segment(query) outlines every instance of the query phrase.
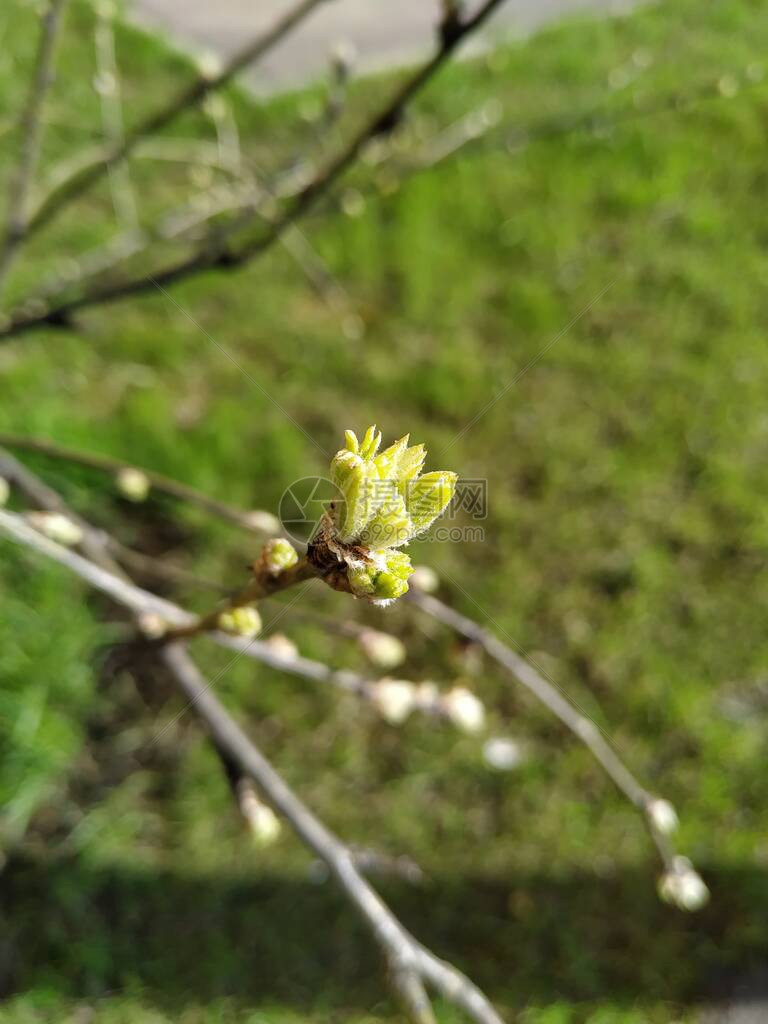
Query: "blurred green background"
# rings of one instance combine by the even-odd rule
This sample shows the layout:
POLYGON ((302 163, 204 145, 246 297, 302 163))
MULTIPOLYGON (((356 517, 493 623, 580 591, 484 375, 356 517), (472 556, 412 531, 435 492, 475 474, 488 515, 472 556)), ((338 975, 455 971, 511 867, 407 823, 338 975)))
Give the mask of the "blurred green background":
MULTIPOLYGON (((765 966, 768 949, 767 743, 768 362, 766 358, 768 10, 759 0, 680 0, 609 20, 573 21, 442 72, 393 140, 391 161, 354 170, 341 192, 301 225, 342 291, 317 294, 283 247, 237 273, 211 273, 172 289, 81 315, 74 331, 40 331, 0 345, 0 430, 47 437, 160 470, 236 505, 274 510, 288 483, 326 469, 319 451, 262 392, 262 387, 328 452, 340 446, 343 429, 377 422, 389 439, 407 432, 430 447, 429 466, 489 480, 484 543, 420 545, 413 558, 443 573, 442 598, 484 622, 487 611, 606 731, 629 766, 681 811, 680 845, 699 866, 713 894, 708 909, 688 917, 657 901, 655 859, 640 821, 580 745, 506 678, 408 606, 377 612, 315 585, 305 604, 402 635, 410 652, 399 676, 471 686, 489 706, 489 734, 514 736, 527 754, 514 773, 495 772, 482 761, 481 742, 419 716, 394 729, 354 699, 240 660, 218 678, 215 689, 308 803, 348 841, 415 858, 428 877, 421 887, 382 879, 376 884, 417 936, 467 971, 507 1014, 528 1024, 666 1024, 694 1020, 765 966), (492 99, 501 102, 501 123, 477 146, 400 184, 392 170, 428 135, 492 99), (516 382, 453 444, 455 436, 511 381, 516 382)), ((314 879, 307 854, 288 833, 263 850, 244 832, 212 750, 165 680, 111 648, 129 634, 113 609, 62 571, 0 542, 0 805, 5 862, 0 899, 0 1021, 215 1024, 396 1020, 375 951, 336 891, 314 879)), ((143 550, 219 580, 238 582, 256 541, 158 496, 132 507, 98 474, 32 455, 25 459, 87 516, 143 550)), ((331 150, 391 82, 357 82, 340 126, 317 139, 310 125, 322 88, 258 104, 233 88, 225 95, 247 163, 269 172, 288 165, 298 149, 331 150)), ((100 137, 91 9, 78 1, 68 9, 43 149, 43 175, 100 137)), ((107 181, 31 245, 13 276, 11 293, 22 296, 67 259, 116 231, 107 181)), ((119 24, 116 47, 129 123, 194 71, 160 41, 119 24)), ((35 43, 35 8, 13 0, 0 9, 0 161, 6 174, 35 43)), ((198 169, 140 159, 130 169, 146 218, 211 183, 198 169)), ((285 631, 306 655, 372 672, 355 644, 300 621, 274 600, 265 607, 266 634, 285 631)), ((168 135, 214 141, 211 116, 186 114, 168 135)), ((194 652, 212 676, 230 656, 199 640, 194 652)), ((201 609, 207 596, 180 589, 174 596, 201 609)))

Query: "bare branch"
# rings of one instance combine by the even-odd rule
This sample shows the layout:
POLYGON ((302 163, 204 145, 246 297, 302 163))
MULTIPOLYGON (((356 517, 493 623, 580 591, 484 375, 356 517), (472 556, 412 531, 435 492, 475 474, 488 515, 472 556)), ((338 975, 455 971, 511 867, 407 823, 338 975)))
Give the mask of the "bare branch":
MULTIPOLYGON (((137 620, 148 614, 173 627, 196 627, 198 618, 175 604, 137 586, 130 581, 46 537, 15 514, 0 508, 0 532, 60 564, 121 606, 129 610, 137 620)), ((383 680, 374 680, 348 669, 333 669, 323 663, 274 648, 265 640, 234 636, 218 631, 205 634, 219 645, 284 672, 328 685, 378 705, 383 680)), ((432 683, 419 687, 413 684, 411 708, 438 717, 451 717, 443 696, 432 683)), ((88 537, 88 527, 85 523, 84 536, 88 537)), ((84 521, 77 518, 78 526, 84 521)))
POLYGON ((85 557, 54 542, 28 524, 20 517, 0 508, 0 531, 19 543, 32 549, 67 568, 92 586, 135 614, 139 615, 149 612, 159 615, 166 621, 180 625, 189 624, 196 621, 196 617, 184 611, 174 604, 141 589, 85 557))
POLYGON ((523 657, 473 620, 459 613, 435 597, 412 589, 407 596, 421 610, 483 648, 487 654, 503 667, 539 701, 551 711, 590 751, 619 789, 639 810, 666 866, 671 867, 674 855, 669 839, 656 828, 652 814, 653 805, 658 798, 645 789, 620 759, 593 721, 578 711, 564 695, 523 657))
MULTIPOLYGON (((104 5, 97 5, 94 37, 97 63, 96 89, 100 98, 102 124, 107 144, 111 150, 119 150, 124 146, 125 136, 119 71, 115 51, 113 21, 114 12, 104 5)), ((127 229, 135 229, 138 225, 138 212, 128 165, 122 161, 109 167, 109 181, 113 204, 118 221, 127 229)))
MULTIPOLYGON (((183 483, 155 472, 141 468, 141 472, 147 477, 152 489, 174 498, 200 507, 212 514, 248 531, 271 535, 278 532, 279 523, 274 517, 267 513, 257 511, 245 512, 217 500, 183 483), (264 528, 269 521, 271 529, 264 528)), ((129 463, 102 455, 77 451, 60 446, 46 440, 0 433, 0 445, 19 450, 36 452, 48 457, 73 463, 115 476, 122 470, 138 468, 129 463)))
POLYGON ((163 130, 181 113, 196 106, 210 93, 224 86, 245 67, 261 58, 288 34, 324 0, 300 0, 297 4, 264 33, 237 52, 217 74, 207 76, 202 74, 163 107, 143 120, 120 139, 105 147, 94 161, 78 171, 41 202, 27 226, 27 234, 35 233, 48 223, 60 210, 86 191, 111 168, 126 158, 140 141, 163 130))
POLYGON ((23 131, 18 163, 9 187, 6 228, 0 252, 0 293, 15 256, 28 231, 27 199, 36 170, 42 130, 42 114, 45 98, 52 79, 52 67, 56 43, 61 21, 61 14, 66 0, 49 0, 48 8, 43 16, 30 92, 21 120, 23 131))
MULTIPOLYGON (((175 643, 156 647, 157 655, 170 670, 196 713, 205 721, 217 750, 225 763, 251 776, 277 811, 284 816, 305 844, 320 858, 360 915, 385 956, 392 984, 414 1024, 431 1024, 434 1020, 423 984, 427 980, 440 994, 466 1011, 477 1024, 502 1024, 501 1019, 481 991, 460 971, 436 957, 410 935, 360 873, 354 854, 323 826, 291 790, 221 705, 183 647, 175 643)), ((149 610, 181 622, 191 617, 175 606, 137 588, 81 556, 47 539, 13 514, 0 510, 0 528, 7 536, 62 564, 139 616, 149 610)))
POLYGON ((371 140, 392 130, 410 102, 424 87, 448 59, 462 40, 478 28, 504 0, 485 0, 474 14, 462 21, 457 19, 444 26, 436 52, 409 77, 368 121, 363 124, 336 156, 318 170, 284 207, 281 213, 256 237, 234 245, 229 244, 233 235, 254 225, 251 212, 235 218, 210 237, 200 250, 158 271, 121 281, 97 284, 79 296, 49 304, 33 297, 19 312, 14 312, 0 327, 0 340, 47 323, 62 325, 79 309, 107 303, 156 288, 164 288, 191 275, 216 268, 239 266, 269 250, 287 229, 313 208, 352 164, 371 140))
POLYGON ((502 1024, 502 1020, 483 993, 462 973, 427 950, 406 930, 356 867, 354 855, 310 810, 291 789, 220 703, 185 650, 174 643, 159 650, 159 656, 174 676, 181 690, 209 730, 216 744, 252 777, 274 808, 284 816, 300 839, 326 866, 342 892, 356 910, 385 957, 393 986, 414 1024, 433 1024, 434 1019, 424 987, 425 981, 448 1000, 461 1008, 478 1024, 502 1024))

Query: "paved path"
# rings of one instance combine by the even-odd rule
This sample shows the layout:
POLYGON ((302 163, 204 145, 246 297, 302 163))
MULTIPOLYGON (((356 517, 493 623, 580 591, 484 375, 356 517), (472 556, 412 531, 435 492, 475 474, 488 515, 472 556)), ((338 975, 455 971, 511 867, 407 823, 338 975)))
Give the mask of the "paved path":
MULTIPOLYGON (((287 40, 278 47, 249 74, 250 83, 258 92, 272 92, 295 86, 324 74, 329 53, 340 40, 352 43, 359 54, 358 67, 367 70, 404 63, 429 49, 439 11, 438 0, 328 0, 287 40)), ((130 5, 140 23, 165 30, 175 41, 194 50, 227 55, 274 21, 275 16, 292 5, 293 0, 130 0, 130 5)), ((630 0, 508 0, 484 29, 481 39, 485 43, 512 33, 528 33, 541 24, 561 16, 585 11, 612 12, 628 9, 630 0)))

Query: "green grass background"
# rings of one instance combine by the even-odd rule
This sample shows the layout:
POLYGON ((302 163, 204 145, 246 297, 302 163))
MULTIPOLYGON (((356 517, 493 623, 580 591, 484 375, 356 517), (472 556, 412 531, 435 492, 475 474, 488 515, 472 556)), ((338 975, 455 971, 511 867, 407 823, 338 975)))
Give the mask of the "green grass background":
MULTIPOLYGON (((479 61, 449 67, 418 103, 401 145, 497 97, 505 125, 531 142, 477 148, 391 190, 382 171, 358 168, 346 184, 367 196, 363 216, 347 216, 332 203, 302 226, 350 298, 339 309, 315 294, 282 248, 238 273, 210 274, 173 288, 173 303, 158 293, 81 315, 73 332, 41 331, 0 346, 0 427, 111 454, 175 476, 235 504, 274 510, 289 482, 325 470, 325 458, 264 392, 330 452, 345 429, 377 421, 389 438, 409 431, 431 449, 431 464, 490 481, 484 543, 422 544, 413 557, 443 573, 443 597, 485 622, 488 613, 605 729, 631 768, 681 810, 680 846, 698 863, 713 893, 710 907, 689 917, 658 903, 655 862, 641 823, 580 746, 492 666, 465 656, 448 635, 402 606, 379 614, 317 587, 306 602, 401 633, 410 648, 403 676, 469 684, 490 706, 490 731, 522 740, 529 758, 511 775, 486 768, 477 741, 420 718, 394 730, 352 699, 240 661, 218 679, 216 689, 309 804, 348 840, 415 857, 429 877, 421 888, 385 881, 379 888, 419 937, 465 968, 509 1015, 528 1024, 667 1024, 691 1020, 764 963, 768 949, 766 506, 768 434, 766 138, 768 11, 758 0, 680 0, 612 20, 567 22, 479 61), (457 434, 511 382, 515 383, 456 441, 457 434), (594 110, 573 132, 550 127, 594 110), (363 338, 350 338, 350 315, 363 319, 363 338), (206 331, 243 367, 222 357, 206 331)), ((0 797, 5 853, 0 954, 1 1021, 167 1024, 396 1020, 371 943, 333 889, 312 880, 308 857, 289 835, 262 851, 244 835, 212 752, 164 679, 108 650, 127 634, 112 609, 62 572, 0 543, 0 797)), ((38 457, 28 459, 82 512, 150 552, 232 583, 256 552, 250 539, 157 497, 136 508, 119 501, 105 478, 38 457)), ((43 153, 44 172, 100 137, 90 10, 77 3, 68 12, 43 153)), ((298 146, 333 147, 337 133, 315 140, 304 115, 321 90, 260 104, 230 90, 246 159, 270 171, 285 165, 298 146)), ((63 260, 116 230, 106 184, 37 240, 10 283, 21 296, 63 260)), ((159 41, 122 25, 117 45, 129 122, 191 74, 188 63, 159 41)), ((15 0, 0 10, 0 160, 6 172, 34 44, 35 10, 15 0)), ((274 601, 266 609, 267 632, 287 631, 306 653, 337 665, 366 666, 353 644, 297 622, 274 601)), ((148 218, 194 189, 187 168, 136 161, 131 170, 148 218)), ((382 79, 358 84, 338 134, 348 130, 381 93, 382 79)), ((190 114, 172 129, 178 138, 214 138, 209 118, 190 114)), ((195 651, 213 676, 229 659, 202 640, 195 651)), ((204 607, 203 595, 179 591, 189 607, 204 607)))

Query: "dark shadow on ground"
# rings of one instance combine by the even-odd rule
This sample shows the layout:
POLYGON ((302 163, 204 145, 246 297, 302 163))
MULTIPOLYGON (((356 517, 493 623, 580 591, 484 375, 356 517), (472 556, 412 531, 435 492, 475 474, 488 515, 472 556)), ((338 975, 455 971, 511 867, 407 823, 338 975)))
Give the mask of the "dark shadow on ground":
MULTIPOLYGON (((2 876, 0 990, 4 996, 41 984, 70 997, 88 999, 128 987, 141 989, 145 997, 168 1011, 224 997, 245 1006, 279 1002, 300 1011, 323 1005, 337 1010, 381 1008, 385 994, 377 956, 358 921, 330 885, 270 876, 250 882, 138 870, 95 870, 75 861, 44 863, 18 859, 10 862, 2 876)), ((711 906, 699 915, 684 915, 658 903, 649 870, 626 871, 606 880, 587 875, 438 880, 417 888, 391 882, 379 887, 409 927, 430 946, 468 971, 502 1006, 519 1007, 531 1001, 611 999, 628 1005, 660 1000, 681 1004, 727 998, 732 978, 760 969, 768 958, 768 875, 755 868, 711 868, 705 872, 714 894, 711 906)))

